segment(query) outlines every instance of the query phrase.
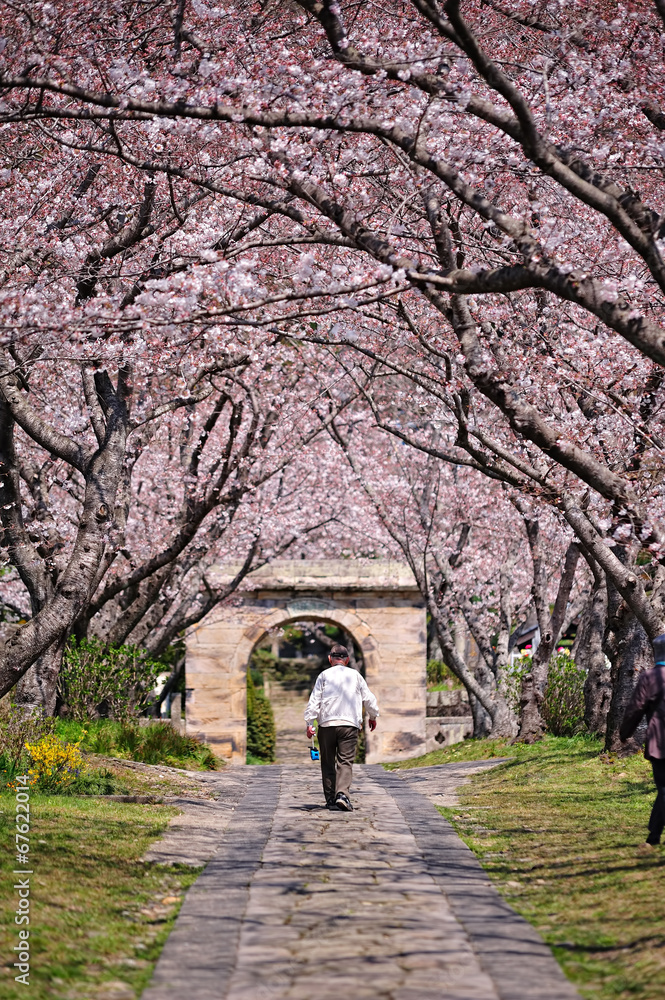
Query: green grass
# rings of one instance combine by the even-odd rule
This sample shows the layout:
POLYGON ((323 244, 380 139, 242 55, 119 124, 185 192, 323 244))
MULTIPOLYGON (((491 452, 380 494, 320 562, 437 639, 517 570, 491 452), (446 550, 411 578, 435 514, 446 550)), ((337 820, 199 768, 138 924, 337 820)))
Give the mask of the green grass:
POLYGON ((385 769, 392 770, 409 769, 415 767, 430 766, 458 761, 489 759, 495 757, 502 757, 513 756, 518 752, 517 745, 511 746, 505 739, 485 740, 467 739, 462 742, 432 752, 420 757, 383 765, 385 769))
POLYGON ((662 1000, 665 992, 665 848, 658 848, 648 857, 639 854, 655 792, 649 764, 641 757, 617 759, 601 753, 601 745, 590 737, 548 738, 533 746, 507 746, 498 741, 470 741, 419 759, 415 765, 504 756, 512 759, 476 777, 459 791, 460 808, 441 809, 479 858, 504 898, 538 929, 583 997, 593 1000, 662 1000))
POLYGON ((140 726, 134 722, 123 723, 105 719, 83 723, 71 720, 57 720, 56 733, 69 743, 81 740, 81 749, 86 752, 151 764, 159 764, 193 770, 217 770, 222 763, 207 745, 194 737, 181 734, 168 722, 155 721, 146 726, 140 726))
POLYGON ((17 868, 11 848, 14 838, 15 800, 10 794, 0 795, 0 827, 2 887, 0 894, 0 945, 2 957, 0 992, 4 1000, 12 1000, 29 995, 32 1000, 93 1000, 112 995, 122 1000, 138 996, 146 984, 177 913, 183 892, 197 876, 197 870, 160 867, 139 862, 144 852, 161 833, 176 810, 167 806, 134 805, 81 798, 32 794, 31 799, 31 905, 30 920, 31 966, 29 990, 14 980, 12 949, 19 939, 13 915, 16 908, 13 868, 17 868))

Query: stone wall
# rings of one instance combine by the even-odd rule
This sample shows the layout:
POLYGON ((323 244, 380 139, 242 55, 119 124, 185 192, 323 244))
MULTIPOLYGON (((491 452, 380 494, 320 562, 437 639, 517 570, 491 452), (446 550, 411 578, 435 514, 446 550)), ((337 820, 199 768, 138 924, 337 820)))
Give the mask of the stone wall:
POLYGON ((427 691, 426 698, 426 713, 428 717, 443 716, 466 716, 471 715, 468 694, 465 688, 447 689, 436 691, 427 691))
POLYGON ((460 742, 468 736, 473 735, 473 719, 470 709, 468 695, 465 689, 452 689, 454 690, 431 691, 427 692, 426 746, 428 753, 440 748, 460 742))

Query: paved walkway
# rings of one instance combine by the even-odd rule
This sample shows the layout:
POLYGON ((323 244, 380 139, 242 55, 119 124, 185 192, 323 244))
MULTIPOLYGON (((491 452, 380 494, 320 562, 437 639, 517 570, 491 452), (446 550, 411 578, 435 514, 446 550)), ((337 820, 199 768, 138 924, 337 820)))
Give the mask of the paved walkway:
POLYGON ((287 765, 242 769, 247 789, 230 818, 225 814, 217 852, 189 892, 143 1000, 436 1000, 580 1000, 536 932, 501 900, 474 857, 417 786, 427 787, 426 795, 452 794, 451 780, 461 783, 465 774, 447 775, 445 767, 390 773, 379 767, 356 766, 353 793, 355 812, 347 814, 322 810, 319 768, 287 765))
POLYGON ((276 728, 276 762, 280 764, 300 764, 307 759, 307 742, 305 734, 304 713, 308 699, 308 692, 303 695, 298 692, 283 691, 273 694, 274 684, 271 688, 271 698, 276 728))

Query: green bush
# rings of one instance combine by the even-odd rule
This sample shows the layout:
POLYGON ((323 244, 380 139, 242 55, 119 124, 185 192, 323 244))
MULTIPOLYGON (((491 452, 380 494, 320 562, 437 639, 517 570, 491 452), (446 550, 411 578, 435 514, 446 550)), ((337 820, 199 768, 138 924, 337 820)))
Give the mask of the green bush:
MULTIPOLYGON (((4 701, 0 708, 0 791, 14 790, 14 782, 17 775, 30 773, 35 775, 35 766, 32 754, 26 747, 40 746, 45 740, 57 738, 67 747, 80 742, 82 748, 86 737, 84 727, 77 723, 63 725, 59 720, 45 716, 39 711, 28 712, 4 701)), ((54 783, 48 789, 51 794, 80 795, 92 795, 113 794, 124 791, 109 770, 83 767, 70 776, 68 781, 54 783)), ((44 781, 33 781, 38 789, 44 790, 44 781)))
POLYGON ((252 673, 248 669, 247 676, 247 759, 256 758, 263 762, 272 762, 275 758, 275 750, 276 734, 274 718, 271 704, 261 691, 258 691, 252 678, 252 673))
POLYGON ((27 762, 23 765, 20 760, 17 762, 7 754, 0 753, 0 789, 5 790, 9 783, 14 781, 15 777, 19 774, 23 775, 27 773, 27 762))
POLYGON ((444 686, 453 688, 462 686, 460 681, 448 666, 442 661, 433 659, 428 661, 427 666, 427 686, 430 690, 435 689, 439 686, 444 686))
POLYGON ((354 763, 364 764, 366 760, 366 737, 365 724, 361 728, 359 733, 354 763))
MULTIPOLYGON (((585 671, 577 666, 567 649, 561 647, 551 658, 548 667, 548 678, 541 707, 541 713, 548 732, 556 736, 573 736, 584 729, 584 688, 585 671)), ((523 654, 507 667, 504 673, 504 691, 510 707, 519 715, 521 710, 520 700, 522 680, 531 670, 532 659, 530 655, 523 654)))
POLYGON ((118 720, 128 719, 142 712, 148 706, 157 676, 164 670, 164 664, 150 659, 145 651, 133 646, 108 646, 96 639, 84 639, 78 642, 72 639, 67 643, 59 681, 59 693, 65 705, 65 711, 69 717, 81 721, 107 714, 118 720))
POLYGON ((283 637, 286 642, 297 647, 301 647, 305 635, 304 630, 295 626, 290 626, 288 625, 283 628, 283 637))
POLYGON ((84 723, 75 720, 59 719, 56 724, 57 733, 63 738, 71 742, 76 742, 83 733, 82 749, 90 753, 112 756, 116 743, 116 737, 119 727, 119 723, 104 719, 91 721, 84 723))
POLYGON ((206 769, 215 770, 217 766, 216 758, 210 749, 194 737, 180 734, 169 723, 157 722, 144 727, 139 727, 126 724, 122 725, 118 743, 120 747, 125 747, 132 755, 132 759, 155 764, 173 761, 176 767, 183 760, 194 759, 206 769))
POLYGON ((503 671, 503 693, 509 706, 515 714, 519 717, 521 713, 521 694, 522 682, 526 674, 530 672, 532 664, 532 655, 522 654, 516 657, 512 663, 508 663, 503 671))
POLYGON ((274 669, 279 659, 269 650, 264 648, 256 648, 251 655, 251 665, 253 672, 262 674, 267 671, 274 669))
POLYGON ((104 795, 123 794, 127 793, 127 788, 119 784, 115 776, 106 768, 100 769, 90 769, 81 774, 70 784, 62 790, 62 795, 104 795))
POLYGON ((584 729, 584 691, 585 671, 576 664, 568 650, 561 648, 552 657, 549 664, 547 682, 541 712, 549 732, 556 736, 572 736, 584 729))
POLYGON ((261 671, 250 665, 251 678, 257 692, 264 690, 264 675, 261 671))

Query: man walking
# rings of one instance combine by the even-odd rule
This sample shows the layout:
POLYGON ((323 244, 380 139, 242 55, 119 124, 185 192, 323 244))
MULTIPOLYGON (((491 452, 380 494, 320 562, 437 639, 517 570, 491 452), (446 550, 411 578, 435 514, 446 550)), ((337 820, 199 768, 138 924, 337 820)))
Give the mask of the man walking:
POLYGON ((324 795, 327 809, 340 809, 347 812, 353 809, 349 796, 352 774, 352 765, 355 758, 358 736, 362 723, 362 710, 364 705, 368 713, 370 731, 374 731, 379 713, 377 701, 359 672, 349 665, 349 655, 346 647, 337 644, 332 647, 329 657, 330 667, 324 670, 317 679, 306 709, 307 736, 310 740, 315 734, 313 722, 318 720, 318 734, 324 795))
POLYGON ((653 669, 647 670, 640 674, 625 713, 620 729, 620 736, 623 742, 632 736, 645 713, 647 718, 647 731, 644 755, 651 763, 657 793, 649 821, 646 844, 653 846, 659 844, 665 823, 665 633, 653 639, 653 646, 655 665, 653 669))

